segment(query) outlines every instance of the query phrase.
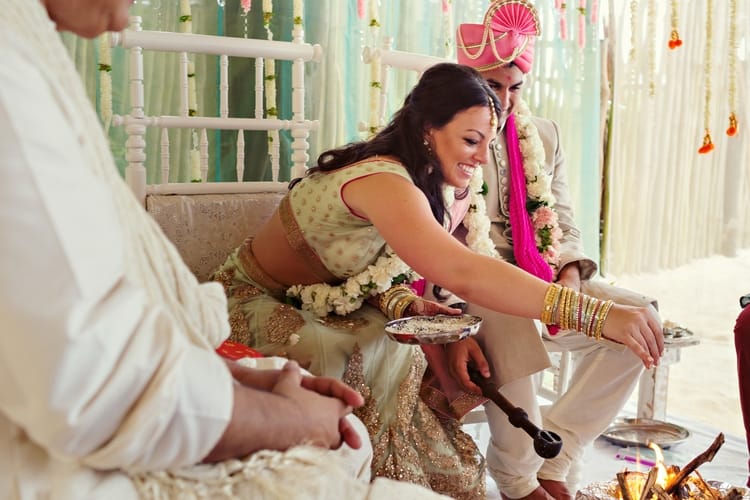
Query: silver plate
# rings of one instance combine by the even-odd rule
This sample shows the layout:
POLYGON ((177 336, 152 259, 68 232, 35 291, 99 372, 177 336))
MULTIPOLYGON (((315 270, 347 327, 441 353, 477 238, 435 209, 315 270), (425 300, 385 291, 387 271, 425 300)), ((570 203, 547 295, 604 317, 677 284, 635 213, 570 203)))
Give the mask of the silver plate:
POLYGON ((401 343, 410 344, 438 344, 455 342, 476 334, 481 326, 482 317, 464 314, 455 316, 451 315, 421 316, 408 317, 390 321, 385 324, 385 332, 391 339, 401 343))
POLYGON ((616 444, 626 446, 647 446, 650 441, 665 449, 682 442, 689 438, 690 432, 685 428, 681 426, 662 421, 639 418, 626 418, 616 420, 601 436, 616 444))
POLYGON ((663 328, 664 342, 669 345, 694 345, 699 343, 693 332, 687 328, 677 325, 672 326, 666 326, 663 328))

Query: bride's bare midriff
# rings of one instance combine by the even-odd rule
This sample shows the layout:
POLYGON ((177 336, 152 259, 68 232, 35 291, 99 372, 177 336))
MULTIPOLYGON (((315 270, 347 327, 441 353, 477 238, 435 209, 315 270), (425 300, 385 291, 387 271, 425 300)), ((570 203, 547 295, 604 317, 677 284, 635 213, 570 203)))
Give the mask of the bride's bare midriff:
POLYGON ((262 268, 268 275, 281 284, 289 286, 295 284, 311 284, 320 282, 320 278, 315 275, 307 264, 291 247, 286 238, 286 233, 282 224, 278 211, 276 211, 267 224, 262 227, 254 237, 252 243, 252 249, 256 259, 262 268))

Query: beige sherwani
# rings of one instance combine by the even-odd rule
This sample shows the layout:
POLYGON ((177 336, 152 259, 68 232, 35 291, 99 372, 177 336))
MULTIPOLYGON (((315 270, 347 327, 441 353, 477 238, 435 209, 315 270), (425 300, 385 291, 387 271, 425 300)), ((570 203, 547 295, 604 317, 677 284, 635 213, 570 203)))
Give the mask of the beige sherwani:
MULTIPOLYGON (((487 452, 488 469, 504 494, 511 498, 519 498, 531 492, 538 484, 536 477, 566 481, 570 467, 581 459, 584 446, 588 444, 606 428, 630 395, 642 370, 641 361, 621 345, 606 341, 596 342, 576 332, 562 331, 551 338, 539 321, 498 313, 470 303, 467 312, 484 317, 482 328, 477 337, 490 364, 493 375, 504 395, 516 405, 524 408, 539 426, 556 432, 563 438, 564 448, 557 458, 544 462, 533 452, 532 441, 522 430, 511 427, 506 415, 492 403, 485 405, 492 436, 487 452), (576 367, 568 390, 549 410, 542 419, 536 396, 537 388, 534 375, 551 365, 542 336, 558 345, 558 349, 575 352, 576 367)), ((643 306, 654 301, 647 297, 591 279, 597 271, 597 264, 584 254, 580 233, 575 223, 557 123, 536 117, 532 121, 538 130, 545 152, 545 170, 552 175, 552 191, 557 201, 555 206, 562 232, 560 269, 569 263, 577 262, 580 268, 582 292, 601 298, 611 298, 617 302, 643 306)), ((493 143, 489 164, 482 168, 489 192, 485 198, 488 214, 492 222, 491 235, 498 251, 504 259, 514 262, 508 203, 508 157, 504 134, 500 132, 493 143)), ((466 228, 460 227, 453 233, 459 238, 464 239, 466 228)), ((568 483, 576 483, 573 476, 568 483)))

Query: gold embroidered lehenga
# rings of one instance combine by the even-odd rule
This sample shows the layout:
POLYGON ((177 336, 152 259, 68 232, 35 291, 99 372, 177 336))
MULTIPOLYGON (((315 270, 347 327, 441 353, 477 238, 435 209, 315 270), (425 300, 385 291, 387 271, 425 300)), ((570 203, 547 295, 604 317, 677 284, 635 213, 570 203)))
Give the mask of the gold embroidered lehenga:
MULTIPOLYGON (((457 420, 437 416, 419 397, 421 383, 427 364, 424 354, 418 346, 400 344, 388 339, 383 330, 386 318, 380 310, 366 303, 359 309, 345 316, 330 315, 322 319, 311 312, 298 309, 284 302, 284 289, 261 269, 253 257, 249 239, 233 253, 212 278, 224 284, 227 295, 233 340, 249 345, 266 355, 284 356, 295 360, 314 374, 337 377, 361 392, 367 402, 354 413, 366 424, 374 450, 372 475, 413 482, 459 499, 483 498, 485 493, 484 460, 471 437, 462 431, 457 420)), ((296 186, 282 203, 282 219, 289 220, 290 203, 288 199, 300 186, 296 186)), ((352 179, 352 171, 341 177, 352 179)), ((376 170, 384 162, 375 162, 376 170)), ((320 201, 319 206, 332 204, 320 201)))

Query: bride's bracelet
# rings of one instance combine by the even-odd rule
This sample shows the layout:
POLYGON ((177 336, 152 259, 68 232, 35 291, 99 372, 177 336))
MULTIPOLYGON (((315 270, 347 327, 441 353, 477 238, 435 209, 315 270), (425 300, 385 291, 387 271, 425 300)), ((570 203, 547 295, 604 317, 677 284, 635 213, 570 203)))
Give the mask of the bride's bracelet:
POLYGON ((392 320, 401 318, 410 305, 418 298, 410 287, 406 285, 401 284, 393 286, 384 292, 380 294, 378 301, 378 307, 388 319, 392 320))
POLYGON ((601 338, 604 323, 611 308, 615 303, 611 300, 604 300, 595 298, 560 285, 553 282, 546 291, 540 318, 545 324, 556 325, 565 330, 575 330, 583 333, 598 340, 601 338))

